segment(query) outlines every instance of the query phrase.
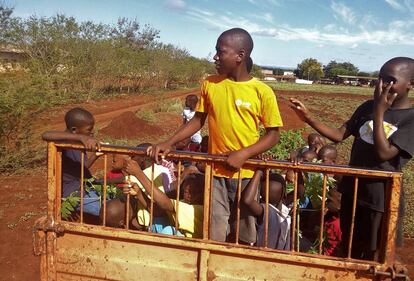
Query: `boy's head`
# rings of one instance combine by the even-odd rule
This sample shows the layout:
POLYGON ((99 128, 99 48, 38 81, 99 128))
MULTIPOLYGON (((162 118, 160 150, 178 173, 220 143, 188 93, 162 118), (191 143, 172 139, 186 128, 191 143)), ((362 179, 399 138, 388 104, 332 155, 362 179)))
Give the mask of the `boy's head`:
POLYGON ((317 152, 321 146, 322 147, 325 143, 325 139, 320 135, 316 133, 312 133, 308 135, 308 142, 309 150, 312 150, 317 152))
POLYGON ((115 172, 119 172, 123 170, 125 167, 126 161, 129 157, 129 156, 122 154, 112 154, 112 157, 111 170, 115 172))
POLYGON ((323 164, 335 164, 337 156, 337 151, 334 145, 325 145, 319 150, 318 155, 318 159, 322 161, 323 164))
POLYGON ((411 87, 414 86, 414 59, 406 57, 395 57, 386 62, 380 69, 379 77, 383 82, 383 87, 389 86, 389 83, 393 82, 393 84, 389 91, 390 94, 397 94, 396 101, 402 98, 406 98, 411 87))
POLYGON ((247 72, 247 62, 253 49, 253 41, 250 35, 246 30, 239 28, 234 28, 226 31, 222 33, 219 37, 217 41, 216 48, 216 53, 214 57, 215 62, 217 71, 221 75, 227 75, 231 73, 241 66, 245 68, 247 72))
POLYGON ((303 152, 301 156, 302 161, 305 162, 313 162, 313 160, 317 159, 317 153, 315 151, 309 150, 304 152, 303 152))
MULTIPOLYGON (((279 205, 282 199, 286 185, 285 179, 280 175, 276 173, 270 173, 269 178, 269 203, 275 206, 279 205)), ((260 194, 263 202, 266 198, 265 177, 262 182, 262 185, 260 190, 260 194)))
POLYGON ((194 111, 198 102, 198 97, 196 95, 192 94, 191 94, 187 96, 186 95, 185 106, 186 108, 187 106, 190 110, 194 111))
MULTIPOLYGON (((152 159, 149 157, 145 155, 136 155, 132 157, 132 160, 136 161, 139 165, 142 170, 146 169, 147 167, 151 166, 152 162, 152 159)), ((142 143, 138 145, 137 144, 137 148, 147 148, 153 144, 150 143, 142 143)))
POLYGON ((327 198, 326 204, 327 208, 330 212, 335 214, 339 214, 341 207, 341 193, 335 188, 331 188, 328 193, 327 198))
POLYGON ((65 120, 67 131, 77 134, 86 135, 90 136, 92 133, 95 122, 93 115, 88 111, 82 108, 74 108, 70 110, 65 114, 65 120))
POLYGON ((193 205, 203 205, 204 195, 204 174, 194 173, 186 176, 181 185, 182 198, 185 203, 193 205))

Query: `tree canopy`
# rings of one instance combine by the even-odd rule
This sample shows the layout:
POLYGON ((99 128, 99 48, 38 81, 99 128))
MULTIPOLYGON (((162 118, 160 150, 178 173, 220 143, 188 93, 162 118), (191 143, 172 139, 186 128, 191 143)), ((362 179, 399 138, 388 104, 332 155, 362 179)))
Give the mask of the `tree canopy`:
POLYGON ((325 77, 329 78, 333 78, 338 75, 348 75, 355 76, 358 74, 359 70, 356 66, 349 62, 347 62, 339 63, 335 61, 331 61, 325 66, 324 67, 324 71, 325 77))
POLYGON ((296 76, 303 79, 312 80, 320 80, 324 73, 322 67, 322 63, 313 58, 308 58, 303 60, 300 64, 298 64, 297 68, 295 71, 296 76))

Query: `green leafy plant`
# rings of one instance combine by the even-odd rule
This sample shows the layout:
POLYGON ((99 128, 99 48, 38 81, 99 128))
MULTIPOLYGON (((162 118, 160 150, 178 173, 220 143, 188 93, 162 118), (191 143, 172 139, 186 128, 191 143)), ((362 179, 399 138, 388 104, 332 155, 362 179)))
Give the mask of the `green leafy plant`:
MULTIPOLYGON (((66 220, 70 218, 72 214, 76 209, 80 202, 79 192, 75 191, 65 198, 62 198, 61 211, 61 217, 66 220)), ((101 203, 102 203, 104 186, 99 184, 95 183, 96 179, 92 177, 88 179, 84 179, 85 189, 86 193, 91 193, 89 192, 95 191, 98 195, 101 203)), ((107 199, 111 199, 120 198, 123 196, 122 190, 114 185, 108 184, 107 187, 107 199)))
MULTIPOLYGON (((319 209, 321 206, 322 201, 323 183, 323 174, 317 173, 308 173, 304 180, 305 188, 305 196, 307 196, 310 200, 314 209, 319 209)), ((327 179, 327 191, 328 191, 336 185, 336 180, 333 178, 328 176, 327 179)))
POLYGON ((64 220, 68 220, 71 216, 75 209, 78 205, 80 201, 80 197, 78 196, 78 192, 74 191, 76 192, 72 192, 68 197, 64 198, 62 198, 61 209, 61 216, 64 220))
MULTIPOLYGON (((269 154, 275 159, 285 160, 289 158, 291 152, 296 150, 305 145, 305 142, 302 137, 303 129, 298 130, 293 130, 281 131, 280 135, 280 139, 279 143, 269 150, 269 154)), ((261 135, 265 134, 264 133, 264 129, 261 130, 261 135)))

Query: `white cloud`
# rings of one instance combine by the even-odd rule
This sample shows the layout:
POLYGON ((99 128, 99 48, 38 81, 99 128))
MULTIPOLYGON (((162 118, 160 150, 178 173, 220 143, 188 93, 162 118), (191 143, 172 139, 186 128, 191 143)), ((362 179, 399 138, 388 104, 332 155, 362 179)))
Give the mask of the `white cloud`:
POLYGON ((184 0, 168 0, 166 1, 165 2, 165 6, 172 9, 179 10, 185 10, 186 8, 186 4, 184 0))
POLYGON ((345 5, 345 4, 333 1, 332 1, 330 6, 332 10, 334 13, 334 17, 343 21, 351 25, 356 23, 356 17, 353 10, 345 5))
POLYGON ((207 11, 196 9, 191 9, 187 11, 187 15, 194 20, 201 22, 211 27, 222 31, 229 28, 238 27, 244 28, 253 35, 259 36, 272 37, 278 40, 284 41, 303 40, 316 43, 320 45, 346 45, 351 48, 355 48, 360 44, 392 45, 397 44, 414 46, 414 34, 409 27, 414 26, 414 20, 404 21, 394 21, 389 24, 387 28, 377 30, 373 29, 368 30, 362 29, 358 31, 352 32, 344 28, 338 27, 333 24, 329 24, 320 29, 315 28, 293 27, 284 24, 276 26, 261 25, 246 18, 238 16, 231 16, 214 14, 207 11))
POLYGON ((393 9, 399 10, 403 10, 403 6, 399 3, 398 2, 397 0, 385 0, 386 3, 390 5, 393 9))

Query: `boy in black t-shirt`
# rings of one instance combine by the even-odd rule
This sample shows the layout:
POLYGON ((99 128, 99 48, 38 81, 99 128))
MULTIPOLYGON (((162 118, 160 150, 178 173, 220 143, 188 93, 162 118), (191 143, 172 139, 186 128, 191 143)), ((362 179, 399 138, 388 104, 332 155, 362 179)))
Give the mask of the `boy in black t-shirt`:
MULTIPOLYGON (((357 108, 349 120, 339 128, 332 128, 313 118, 303 104, 297 99, 291 98, 292 107, 301 119, 307 123, 322 135, 335 142, 339 142, 353 135, 355 139, 352 147, 349 165, 358 167, 391 171, 401 171, 403 166, 414 156, 414 145, 411 141, 414 137, 414 110, 411 106, 407 94, 414 84, 414 59, 406 57, 396 57, 386 62, 382 67, 379 74, 379 81, 374 92, 374 99, 365 102, 357 108)), ((352 250, 351 257, 370 260, 374 259, 378 244, 383 213, 385 206, 385 180, 360 178, 359 183, 352 250)), ((341 227, 343 235, 343 247, 347 248, 350 230, 352 211, 353 177, 344 177, 340 185, 342 194, 341 205, 341 227)))

